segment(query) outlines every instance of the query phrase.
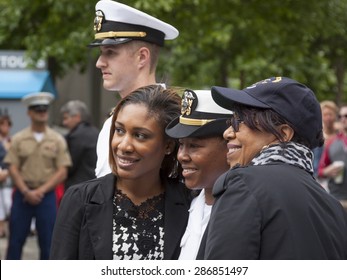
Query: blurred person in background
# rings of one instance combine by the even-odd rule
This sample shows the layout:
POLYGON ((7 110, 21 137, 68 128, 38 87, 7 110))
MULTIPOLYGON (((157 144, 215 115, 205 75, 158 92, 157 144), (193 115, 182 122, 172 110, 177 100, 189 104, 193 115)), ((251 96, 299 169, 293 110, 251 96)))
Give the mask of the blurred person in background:
MULTIPOLYGON (((321 102, 320 103, 322 114, 323 136, 324 134, 325 143, 332 137, 336 135, 339 132, 336 128, 336 123, 338 119, 338 111, 339 109, 337 105, 333 101, 329 100, 325 100, 321 102)), ((320 180, 318 176, 318 168, 320 159, 323 152, 324 146, 323 144, 323 146, 314 148, 313 150, 314 156, 313 163, 314 173, 315 177, 319 180, 323 187, 327 189, 327 184, 326 180, 320 180)))
POLYGON ((68 176, 64 183, 65 190, 72 185, 95 178, 95 170, 97 157, 96 152, 96 146, 99 130, 90 124, 90 117, 88 109, 85 103, 79 100, 72 100, 63 105, 60 111, 63 120, 62 123, 69 131, 65 137, 72 160, 72 165, 68 170, 68 176))
POLYGON ((38 242, 40 249, 40 259, 48 259, 50 250, 52 234, 56 216, 57 209, 55 191, 56 186, 67 178, 67 169, 71 164, 71 160, 64 137, 52 129, 48 125, 48 111, 50 103, 53 101, 54 97, 51 93, 43 92, 39 92, 26 95, 22 98, 22 102, 26 105, 28 109, 27 113, 31 121, 30 126, 18 132, 13 136, 10 148, 4 160, 9 165, 9 169, 13 182, 14 190, 13 201, 9 222, 9 241, 6 259, 16 260, 21 259, 23 246, 30 231, 32 218, 35 218, 38 242))
POLYGON ((326 142, 319 164, 318 174, 319 178, 328 179, 328 189, 331 195, 332 195, 339 200, 347 212, 347 105, 342 105, 339 110, 339 115, 338 115, 340 126, 340 130, 338 134, 332 137, 326 142))
POLYGON ((0 237, 5 237, 7 234, 6 222, 8 218, 10 213, 10 209, 12 202, 12 190, 13 192, 12 183, 8 169, 8 165, 3 162, 5 156, 10 146, 11 141, 10 132, 12 125, 12 121, 6 110, 5 112, 0 111, 0 237))

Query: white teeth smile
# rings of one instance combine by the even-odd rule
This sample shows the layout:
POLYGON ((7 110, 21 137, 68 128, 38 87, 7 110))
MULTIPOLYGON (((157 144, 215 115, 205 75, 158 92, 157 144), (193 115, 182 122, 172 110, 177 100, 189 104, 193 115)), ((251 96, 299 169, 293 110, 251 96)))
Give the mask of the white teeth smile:
POLYGON ((192 172, 196 171, 196 169, 183 169, 184 172, 192 172))
POLYGON ((182 172, 182 175, 185 177, 191 175, 189 174, 193 174, 198 170, 196 169, 190 169, 184 168, 182 172))
POLYGON ((229 153, 233 153, 241 149, 239 148, 232 148, 228 150, 229 153))
POLYGON ((125 164, 131 164, 135 162, 137 160, 127 160, 119 158, 118 158, 120 163, 125 164))

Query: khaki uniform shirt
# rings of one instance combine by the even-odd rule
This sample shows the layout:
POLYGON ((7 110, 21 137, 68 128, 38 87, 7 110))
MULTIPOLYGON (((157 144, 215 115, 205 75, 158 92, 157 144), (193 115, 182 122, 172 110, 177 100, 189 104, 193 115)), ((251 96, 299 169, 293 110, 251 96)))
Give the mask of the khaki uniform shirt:
POLYGON ((35 139, 34 134, 30 127, 24 129, 13 136, 11 146, 4 160, 7 164, 13 164, 17 166, 24 180, 30 188, 37 188, 50 178, 55 173, 59 167, 65 166, 67 167, 72 165, 70 155, 68 151, 66 142, 63 136, 48 127, 44 133, 43 139, 39 142, 35 139))

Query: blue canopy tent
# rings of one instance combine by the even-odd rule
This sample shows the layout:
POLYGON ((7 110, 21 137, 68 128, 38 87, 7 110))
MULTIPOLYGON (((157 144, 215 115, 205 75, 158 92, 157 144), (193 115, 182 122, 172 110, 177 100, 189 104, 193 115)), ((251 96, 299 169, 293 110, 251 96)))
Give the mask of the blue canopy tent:
POLYGON ((20 70, 8 69, 10 70, 0 69, 0 110, 3 112, 7 112, 10 114, 13 124, 11 131, 14 133, 29 125, 29 120, 27 116, 27 108, 22 104, 21 99, 24 96, 30 93, 46 91, 54 94, 57 98, 57 91, 53 84, 49 71, 43 70, 20 70))
POLYGON ((50 92, 56 96, 57 92, 53 84, 52 80, 48 71, 30 70, 0 70, 0 99, 20 99, 27 94, 35 92, 39 92, 43 91, 50 92))

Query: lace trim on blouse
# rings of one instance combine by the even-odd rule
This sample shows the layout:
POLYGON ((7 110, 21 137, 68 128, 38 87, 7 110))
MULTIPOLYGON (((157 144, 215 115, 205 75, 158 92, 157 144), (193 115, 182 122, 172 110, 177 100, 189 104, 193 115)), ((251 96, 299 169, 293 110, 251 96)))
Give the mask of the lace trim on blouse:
POLYGON ((132 260, 163 260, 164 236, 164 193, 161 194, 148 199, 139 205, 135 205, 128 197, 119 190, 118 189, 113 199, 113 259, 132 260))

